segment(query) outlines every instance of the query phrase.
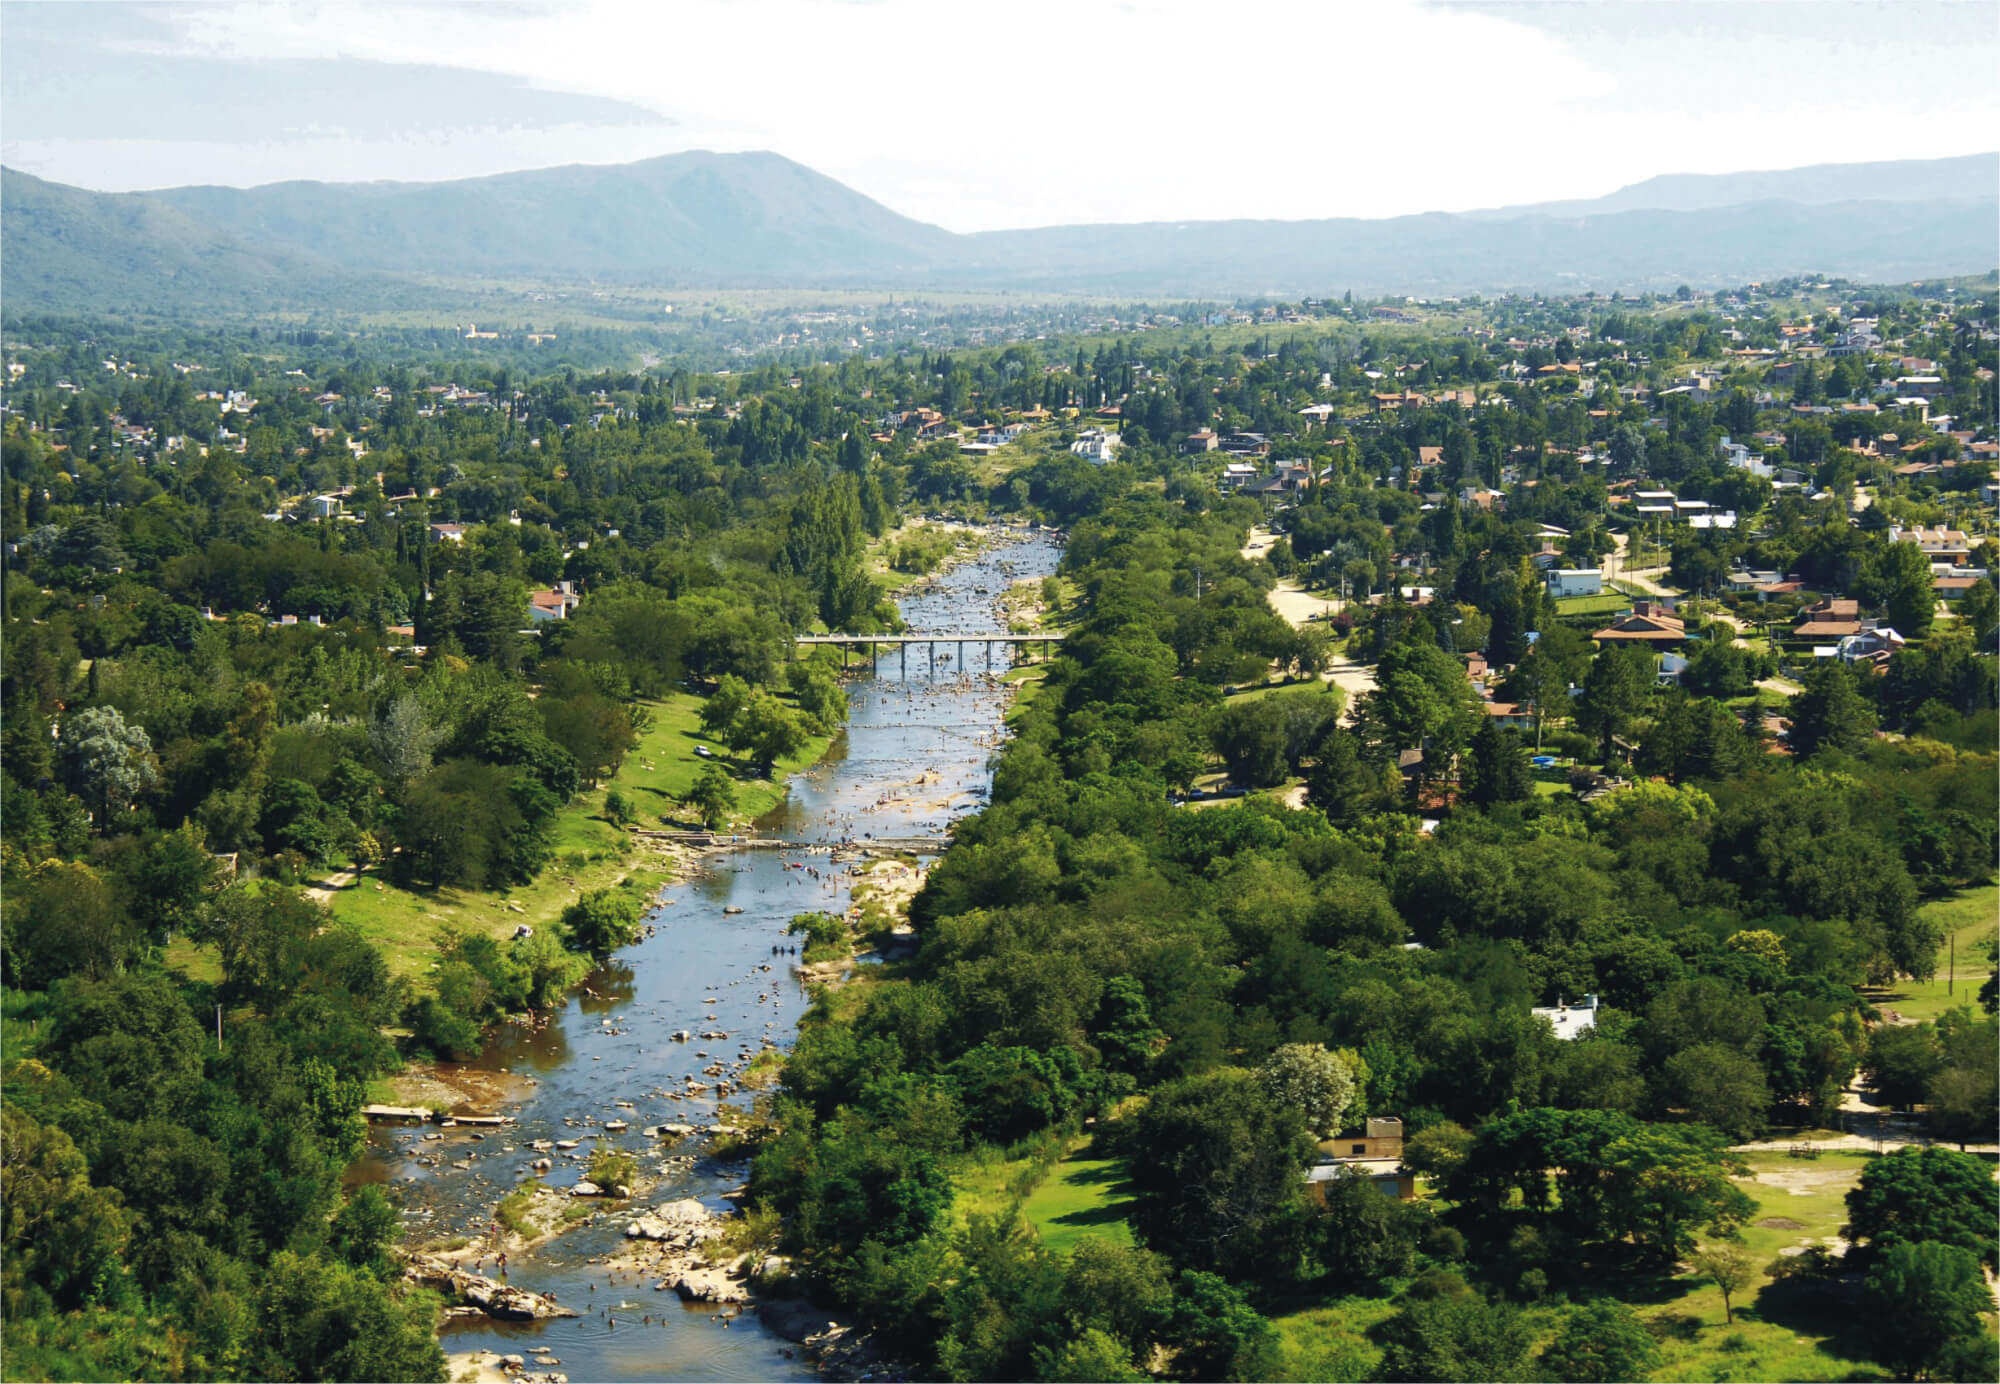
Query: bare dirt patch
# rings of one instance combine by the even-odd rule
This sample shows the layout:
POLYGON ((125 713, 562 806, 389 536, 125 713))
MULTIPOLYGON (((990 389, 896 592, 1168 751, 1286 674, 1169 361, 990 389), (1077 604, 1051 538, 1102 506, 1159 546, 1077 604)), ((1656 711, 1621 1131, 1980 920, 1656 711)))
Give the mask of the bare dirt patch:
POLYGON ((1772 1168, 1759 1170, 1752 1180, 1762 1184, 1779 1188, 1795 1195, 1807 1196, 1835 1184, 1852 1183, 1856 1172, 1849 1166, 1824 1169, 1804 1168, 1772 1168))
POLYGON ((414 1064, 390 1080, 395 1104, 443 1110, 450 1113, 497 1114, 505 1107, 525 1099, 531 1080, 514 1074, 453 1064, 414 1064))
POLYGON ((1807 1227, 1801 1222, 1784 1216, 1775 1216, 1760 1219, 1754 1223, 1760 1228, 1786 1230, 1801 1230, 1807 1227))

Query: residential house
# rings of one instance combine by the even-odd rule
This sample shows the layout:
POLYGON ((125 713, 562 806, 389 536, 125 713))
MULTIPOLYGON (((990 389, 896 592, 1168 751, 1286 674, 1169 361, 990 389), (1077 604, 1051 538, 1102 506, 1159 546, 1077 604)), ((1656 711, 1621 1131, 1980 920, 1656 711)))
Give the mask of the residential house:
POLYGON ((1687 638, 1684 622, 1651 601, 1638 601, 1632 610, 1604 628, 1593 633, 1592 638, 1601 644, 1623 643, 1640 644, 1661 649, 1678 647, 1687 638))
POLYGON ((1893 525, 1888 533, 1892 542, 1915 542, 1932 562, 1943 561, 1960 566, 1969 560, 1972 545, 1964 532, 1940 526, 1934 529, 1919 526, 1907 529, 1893 525))
POLYGON ((451 522, 431 523, 428 528, 434 542, 462 542, 465 537, 466 528, 463 524, 451 522))
POLYGON ((1319 1159, 1307 1172, 1308 1193, 1316 1204, 1324 1206, 1328 1187, 1341 1178, 1364 1177, 1379 1191, 1401 1201, 1415 1198, 1415 1177, 1402 1166, 1403 1124, 1397 1117, 1370 1117, 1366 1122, 1364 1135, 1344 1136, 1321 1142, 1319 1159))
POLYGON ((1124 445, 1118 436, 1101 429, 1089 429, 1079 435, 1069 448, 1070 452, 1098 466, 1108 465, 1116 459, 1116 452, 1124 445))
POLYGON ((1575 1039, 1595 1029, 1600 1005, 1598 997, 1594 994, 1585 996, 1583 1002, 1575 1006, 1566 1005, 1559 996, 1556 1006, 1533 1007, 1530 1012, 1534 1017, 1548 1019, 1557 1039, 1566 1041, 1575 1039))
POLYGON ((1962 600, 1979 581, 1984 580, 1983 576, 1963 575, 1945 575, 1934 578, 1934 588, 1938 599, 1952 603, 1962 600))
POLYGON ((1594 596, 1602 594, 1602 572, 1598 569, 1558 569, 1549 570, 1546 576, 1547 589, 1550 597, 1556 599, 1571 596, 1594 596))
POLYGON ((1802 621, 1792 632, 1793 638, 1831 640, 1860 633, 1862 628, 1858 601, 1850 598, 1827 597, 1802 611, 1802 621))
POLYGON ((576 594, 572 582, 560 581, 553 589, 530 591, 528 612, 532 622, 538 623, 551 620, 566 619, 568 612, 580 602, 580 596, 576 594))
POLYGON ((1836 647, 1842 661, 1851 664, 1865 662, 1886 666, 1888 658, 1905 647, 1907 640, 1892 628, 1878 625, 1874 620, 1866 620, 1860 632, 1841 638, 1836 647))
POLYGON ((1491 701, 1484 703, 1484 709, 1490 721, 1501 729, 1512 729, 1525 732, 1533 730, 1534 720, 1531 708, 1524 704, 1491 701))
POLYGON ((1186 453, 1205 453, 1215 450, 1218 445, 1218 435, 1212 430, 1204 428, 1189 434, 1183 441, 1181 450, 1186 453))

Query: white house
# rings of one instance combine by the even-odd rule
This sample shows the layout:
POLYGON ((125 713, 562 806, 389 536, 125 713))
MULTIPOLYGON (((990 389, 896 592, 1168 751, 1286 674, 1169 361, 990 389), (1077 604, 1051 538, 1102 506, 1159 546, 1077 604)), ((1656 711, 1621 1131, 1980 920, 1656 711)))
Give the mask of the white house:
POLYGON ((1585 569, 1552 569, 1546 575, 1548 593, 1553 599, 1569 596, 1593 596, 1602 594, 1602 573, 1598 568, 1585 569))
POLYGON ((1558 1040, 1573 1040, 1594 1029, 1599 1008, 1599 998, 1595 994, 1586 996, 1582 1004, 1575 1006, 1566 1005, 1559 999, 1557 1005, 1552 1007, 1535 1007, 1530 1010, 1533 1016, 1548 1019, 1558 1040))
POLYGON ((1115 461, 1117 452, 1122 446, 1122 438, 1098 429, 1091 429, 1080 435, 1070 446, 1070 451, 1095 465, 1103 466, 1115 461))

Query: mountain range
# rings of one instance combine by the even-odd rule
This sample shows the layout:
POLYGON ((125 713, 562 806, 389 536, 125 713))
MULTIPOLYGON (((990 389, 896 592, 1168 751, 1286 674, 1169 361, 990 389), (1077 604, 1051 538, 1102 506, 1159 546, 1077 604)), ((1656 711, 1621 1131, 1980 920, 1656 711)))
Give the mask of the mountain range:
POLYGON ((281 183, 248 189, 202 186, 106 195, 0 170, 0 287, 8 310, 212 309, 250 311, 285 306, 389 307, 433 302, 456 281, 589 281, 662 286, 1017 290, 1150 297, 1602 290, 1731 284, 1804 272, 1880 281, 1989 272, 2000 259, 2000 154, 1733 174, 1656 177, 1593 200, 1378 219, 1200 221, 1057 227, 960 235, 904 217, 834 180, 776 154, 688 152, 620 166, 573 166, 435 183, 281 183))

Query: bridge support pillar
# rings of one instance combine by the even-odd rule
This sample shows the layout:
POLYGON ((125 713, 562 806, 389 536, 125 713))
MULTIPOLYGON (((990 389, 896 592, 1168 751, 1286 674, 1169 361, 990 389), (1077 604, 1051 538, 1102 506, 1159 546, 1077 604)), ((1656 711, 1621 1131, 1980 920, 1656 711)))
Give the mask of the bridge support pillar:
POLYGON ((906 641, 898 645, 901 665, 900 669, 902 676, 907 677, 907 651, 908 645, 906 641))

